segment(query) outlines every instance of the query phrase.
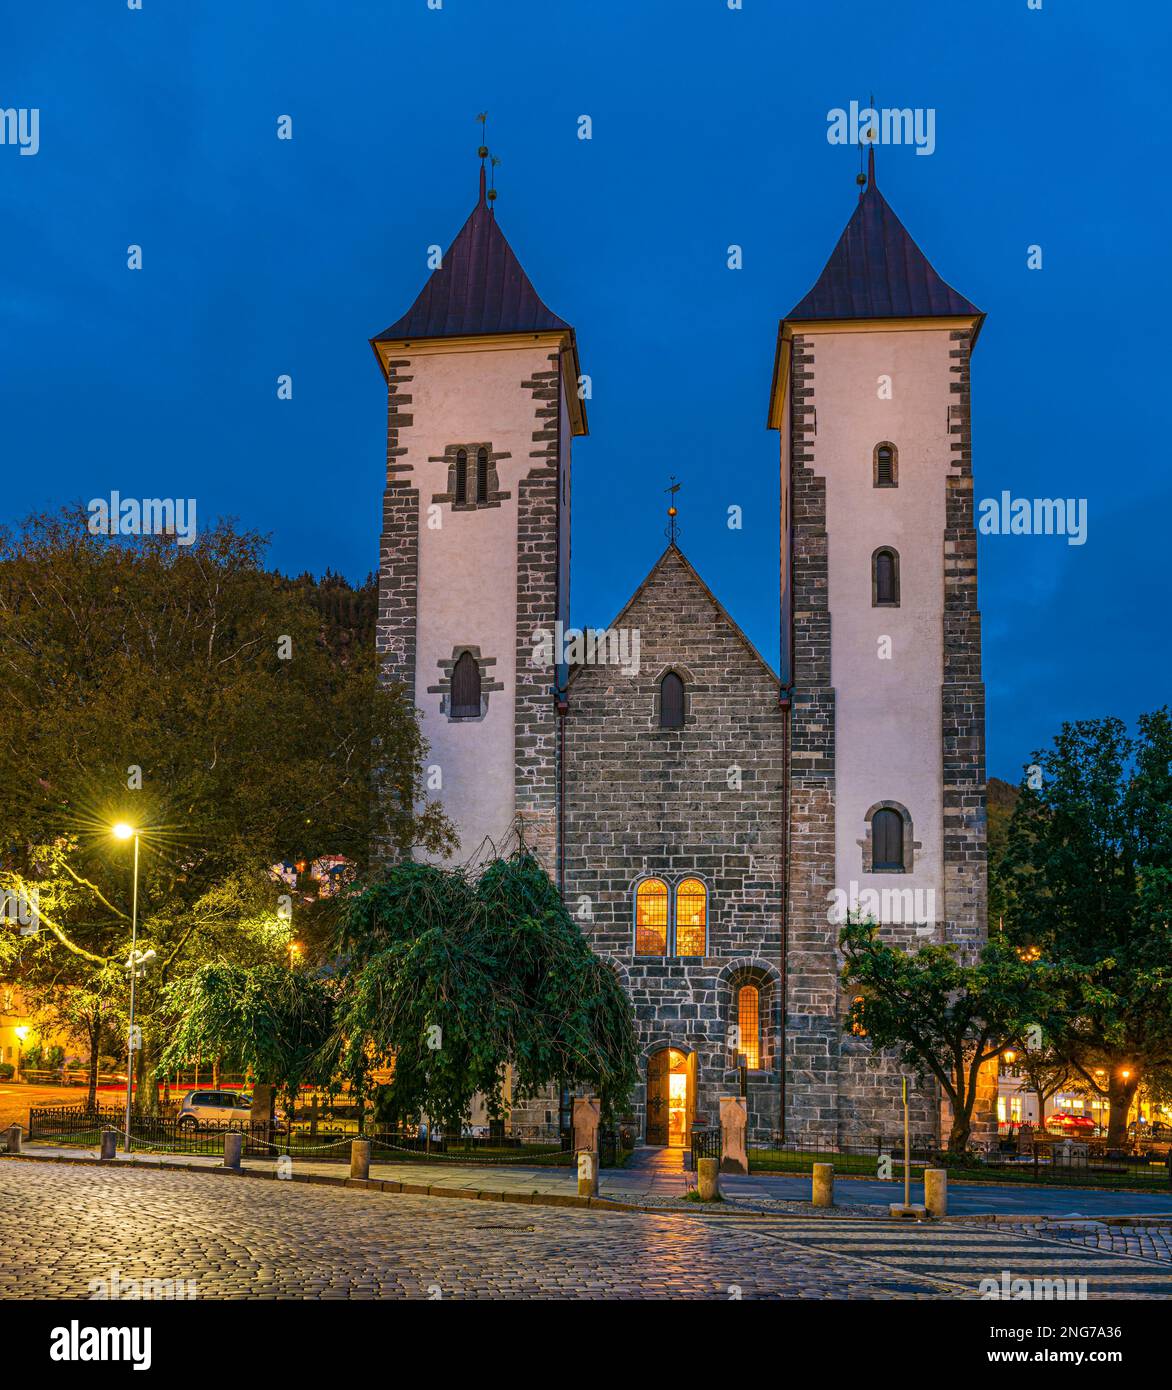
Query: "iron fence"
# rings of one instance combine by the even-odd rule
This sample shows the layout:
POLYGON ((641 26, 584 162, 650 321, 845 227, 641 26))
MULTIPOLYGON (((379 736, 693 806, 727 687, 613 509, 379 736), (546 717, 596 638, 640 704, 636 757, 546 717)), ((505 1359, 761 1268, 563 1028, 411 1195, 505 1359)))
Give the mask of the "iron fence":
POLYGON ((722 1155, 722 1132, 720 1126, 714 1127, 694 1128, 691 1135, 691 1170, 698 1173, 698 1161, 702 1158, 715 1158, 719 1160, 722 1155))
MULTIPOLYGON (((497 1164, 571 1163, 573 1157, 571 1135, 534 1126, 514 1134, 460 1135, 368 1125, 360 1135, 357 1130, 343 1135, 290 1133, 280 1124, 254 1123, 250 1120, 196 1120, 192 1117, 132 1115, 130 1134, 132 1150, 208 1156, 222 1156, 225 1134, 241 1133, 244 1157, 273 1158, 283 1156, 321 1161, 349 1161, 351 1140, 361 1137, 372 1142, 372 1159, 379 1161, 424 1161, 497 1164)), ((96 1147, 103 1129, 125 1132, 125 1110, 111 1107, 35 1107, 29 1111, 28 1140, 83 1147, 96 1147)))

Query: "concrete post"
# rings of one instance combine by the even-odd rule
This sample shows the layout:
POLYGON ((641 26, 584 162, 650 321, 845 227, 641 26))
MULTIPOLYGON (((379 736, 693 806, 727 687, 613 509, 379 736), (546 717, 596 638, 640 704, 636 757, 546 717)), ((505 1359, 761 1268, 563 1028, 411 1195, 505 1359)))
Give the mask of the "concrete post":
POLYGON ((714 1158, 699 1158, 697 1166, 698 1170, 697 1181, 698 1192, 701 1201, 711 1201, 718 1200, 720 1196, 719 1181, 719 1162, 714 1158))
POLYGON ((243 1137, 242 1133, 238 1131, 225 1133, 224 1140, 224 1149, 223 1168, 239 1171, 241 1166, 242 1145, 243 1137))
POLYGON ((947 1169, 924 1169, 925 1205, 928 1215, 937 1219, 947 1216, 947 1169))
POLYGON ((812 1203, 818 1207, 832 1207, 834 1203, 834 1168, 832 1163, 813 1163, 812 1190, 812 1203))
POLYGON ((721 1097, 720 1102, 721 1143, 722 1150, 720 1168, 722 1172, 744 1174, 748 1173, 747 1146, 747 1099, 739 1097, 721 1097))
POLYGON ((9 1128, 7 1132, 7 1153, 20 1154, 22 1151, 22 1126, 18 1123, 13 1123, 9 1128))
POLYGON ((116 1157, 117 1144, 119 1136, 118 1131, 111 1129, 105 1129, 101 1132, 100 1141, 100 1160, 112 1160, 116 1157))
POLYGON ((599 1155, 595 1152, 584 1151, 578 1153, 578 1196, 583 1197, 598 1196, 599 1186, 599 1168, 598 1163, 599 1155))
POLYGON ((370 1140, 354 1139, 351 1145, 351 1160, 350 1175, 351 1179, 369 1180, 371 1146, 370 1140))
POLYGON ((589 1152, 597 1155, 599 1151, 598 1130, 600 1123, 600 1102, 597 1098, 575 1097, 573 1101, 573 1143, 576 1153, 589 1152))

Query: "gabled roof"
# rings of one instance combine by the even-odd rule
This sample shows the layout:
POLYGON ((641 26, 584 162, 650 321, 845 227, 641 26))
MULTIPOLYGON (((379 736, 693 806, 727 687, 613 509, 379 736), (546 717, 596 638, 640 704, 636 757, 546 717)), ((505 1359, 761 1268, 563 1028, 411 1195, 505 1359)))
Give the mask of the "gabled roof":
POLYGON ((867 182, 859 202, 816 284, 785 318, 790 321, 975 316, 981 311, 940 277, 876 186, 874 171, 874 146, 869 149, 867 182))
POLYGON ((537 294, 501 230, 486 199, 484 170, 481 166, 479 201, 409 310, 371 342, 505 334, 573 331, 568 324, 550 311, 537 294))
MULTIPOLYGON (((761 667, 772 682, 777 683, 777 675, 673 541, 665 549, 619 613, 610 625, 611 630, 622 627, 625 619, 637 603, 654 578, 668 567, 669 562, 675 562, 682 568, 686 576, 699 587, 710 602, 718 618, 728 625, 735 637, 761 667)), ((580 671, 593 669, 588 666, 574 665, 569 671, 569 683, 573 682, 580 671)), ((681 651, 680 659, 686 661, 687 651, 681 651)))

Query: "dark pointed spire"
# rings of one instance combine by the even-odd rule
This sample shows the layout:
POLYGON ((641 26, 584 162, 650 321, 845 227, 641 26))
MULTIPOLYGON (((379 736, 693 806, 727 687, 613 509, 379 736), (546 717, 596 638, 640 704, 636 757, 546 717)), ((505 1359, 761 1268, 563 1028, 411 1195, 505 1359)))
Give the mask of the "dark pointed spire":
POLYGON ((807 321, 815 320, 971 316, 981 313, 970 301, 942 280, 876 186, 874 143, 868 144, 867 176, 858 204, 816 284, 787 316, 786 320, 807 321))
POLYGON ((549 310, 537 294, 495 219, 486 182, 485 156, 489 153, 482 145, 478 203, 409 310, 371 341, 487 335, 570 330, 570 325, 549 310))

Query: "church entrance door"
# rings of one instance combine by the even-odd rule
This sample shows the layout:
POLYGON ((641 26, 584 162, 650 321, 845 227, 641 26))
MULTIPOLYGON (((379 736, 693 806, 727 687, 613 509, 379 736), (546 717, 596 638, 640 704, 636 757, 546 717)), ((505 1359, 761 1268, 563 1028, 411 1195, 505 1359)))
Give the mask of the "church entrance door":
POLYGON ((663 1048, 651 1054, 648 1060, 646 1142, 650 1145, 665 1145, 673 1147, 686 1147, 689 1141, 694 1105, 694 1059, 675 1048, 663 1048))

